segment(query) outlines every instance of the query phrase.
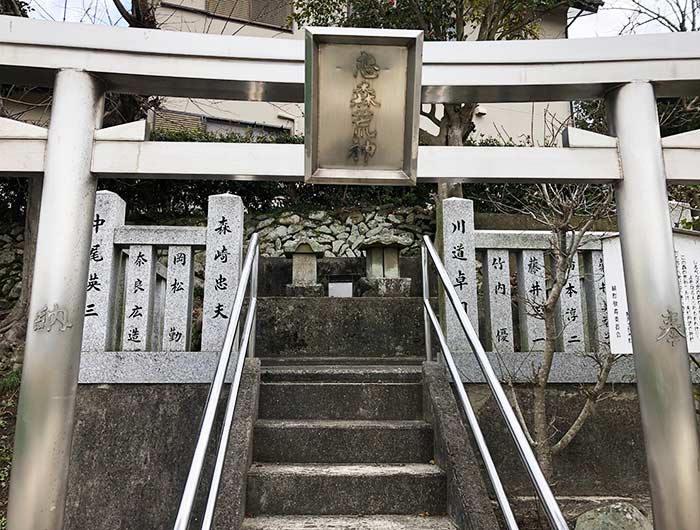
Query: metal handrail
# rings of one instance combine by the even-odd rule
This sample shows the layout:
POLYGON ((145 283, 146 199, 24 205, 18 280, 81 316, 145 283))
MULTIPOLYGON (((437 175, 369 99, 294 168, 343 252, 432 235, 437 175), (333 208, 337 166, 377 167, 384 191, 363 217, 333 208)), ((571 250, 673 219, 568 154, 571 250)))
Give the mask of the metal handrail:
POLYGON ((220 398, 234 345, 239 329, 239 323, 246 291, 250 279, 250 300, 241 338, 233 381, 230 388, 217 454, 215 466, 202 525, 202 530, 209 530, 212 524, 218 491, 231 427, 247 348, 249 356, 254 354, 255 334, 255 319, 257 303, 257 282, 259 247, 258 242, 258 234, 254 233, 251 237, 236 292, 224 341, 206 403, 202 421, 190 468, 174 525, 174 530, 187 530, 195 497, 197 490, 220 398))
POLYGON ((442 285, 464 331, 513 439, 546 514, 551 526, 557 530, 569 530, 560 508, 543 474, 521 425, 493 369, 482 344, 470 322, 435 248, 428 236, 424 236, 422 250, 423 295, 424 307, 424 324, 426 331, 426 358, 431 361, 431 347, 428 324, 430 322, 437 335, 444 356, 478 447, 486 466, 489 477, 496 493, 498 502, 510 530, 517 530, 518 527, 479 426, 478 421, 469 401, 462 381, 435 314, 429 302, 428 267, 428 255, 435 266, 442 285))

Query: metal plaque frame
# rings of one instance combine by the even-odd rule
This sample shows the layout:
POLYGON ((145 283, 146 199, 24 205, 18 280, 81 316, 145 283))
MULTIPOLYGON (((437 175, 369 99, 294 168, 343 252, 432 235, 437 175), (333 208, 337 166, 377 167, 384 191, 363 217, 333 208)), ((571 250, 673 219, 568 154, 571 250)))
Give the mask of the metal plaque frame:
POLYGON ((420 115, 422 57, 423 49, 423 32, 416 30, 392 30, 306 27, 305 32, 306 48, 305 79, 305 181, 309 183, 344 184, 411 185, 416 185, 417 174, 418 138, 420 115), (406 68, 406 83, 404 111, 402 161, 400 169, 363 168, 361 164, 354 168, 335 168, 323 167, 319 160, 319 110, 321 97, 319 92, 320 48, 326 44, 405 47, 407 51, 406 68))

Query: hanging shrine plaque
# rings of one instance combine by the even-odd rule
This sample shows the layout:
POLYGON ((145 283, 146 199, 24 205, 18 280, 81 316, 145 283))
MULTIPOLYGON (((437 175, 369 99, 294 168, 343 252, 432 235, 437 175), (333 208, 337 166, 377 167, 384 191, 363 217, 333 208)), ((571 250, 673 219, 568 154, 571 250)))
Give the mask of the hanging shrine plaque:
POLYGON ((421 89, 422 32, 409 30, 377 30, 333 28, 306 28, 305 94, 305 181, 313 183, 346 184, 384 184, 407 185, 416 183, 419 113, 421 89))

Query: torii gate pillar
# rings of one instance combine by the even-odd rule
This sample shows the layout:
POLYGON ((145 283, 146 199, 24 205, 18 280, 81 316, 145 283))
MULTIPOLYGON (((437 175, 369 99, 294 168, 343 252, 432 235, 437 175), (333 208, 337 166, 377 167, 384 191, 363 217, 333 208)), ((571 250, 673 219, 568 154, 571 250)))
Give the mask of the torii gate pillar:
POLYGON ((610 128, 619 141, 619 156, 623 177, 616 187, 617 212, 623 259, 638 390, 649 471, 655 530, 700 530, 700 449, 690 376, 688 353, 684 332, 679 286, 676 270, 664 166, 654 88, 649 82, 633 82, 618 88, 607 96, 610 128))
POLYGON ((101 83, 87 72, 63 69, 56 74, 46 155, 33 284, 30 302, 22 385, 18 409, 8 520, 8 527, 14 530, 62 530, 73 426, 75 398, 78 380, 88 267, 87 256, 90 248, 96 187, 96 179, 91 172, 94 133, 101 124, 104 107, 104 92, 101 83))

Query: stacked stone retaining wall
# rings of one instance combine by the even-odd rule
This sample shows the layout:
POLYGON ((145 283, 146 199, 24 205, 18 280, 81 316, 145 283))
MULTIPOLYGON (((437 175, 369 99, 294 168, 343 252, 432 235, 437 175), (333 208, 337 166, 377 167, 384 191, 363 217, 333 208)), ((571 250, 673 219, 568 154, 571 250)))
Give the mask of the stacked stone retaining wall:
POLYGON ((19 224, 6 224, 0 226, 0 313, 4 312, 10 309, 19 297, 21 292, 21 281, 24 246, 24 232, 23 225, 19 224))
POLYGON ((361 244, 367 239, 389 231, 409 245, 402 251, 406 255, 419 254, 420 240, 423 234, 435 234, 435 213, 433 209, 414 207, 402 207, 390 209, 383 206, 372 209, 351 211, 318 211, 305 213, 282 212, 275 214, 246 215, 246 238, 257 230, 261 239, 261 255, 269 257, 279 257, 294 246, 294 242, 307 239, 318 243, 324 252, 324 257, 361 257, 361 244))

